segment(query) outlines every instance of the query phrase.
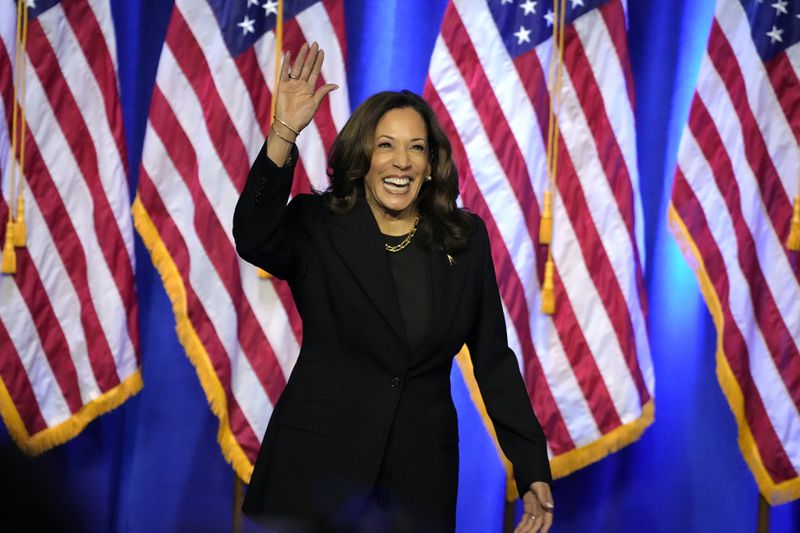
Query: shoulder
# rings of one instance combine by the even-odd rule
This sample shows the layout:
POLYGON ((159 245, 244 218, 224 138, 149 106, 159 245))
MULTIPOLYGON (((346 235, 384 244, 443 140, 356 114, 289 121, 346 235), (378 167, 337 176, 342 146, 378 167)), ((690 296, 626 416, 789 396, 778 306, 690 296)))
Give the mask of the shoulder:
POLYGON ((327 210, 323 204, 321 196, 316 194, 304 194, 295 195, 290 200, 286 208, 287 221, 293 224, 305 226, 310 226, 321 220, 327 210))
POLYGON ((483 250, 489 246, 489 237, 486 225, 482 218, 478 215, 471 212, 467 212, 472 226, 468 241, 467 248, 471 250, 483 250))
POLYGON ((304 193, 302 194, 298 194, 291 198, 287 207, 288 210, 300 216, 304 215, 309 216, 313 215, 325 209, 320 195, 304 193))

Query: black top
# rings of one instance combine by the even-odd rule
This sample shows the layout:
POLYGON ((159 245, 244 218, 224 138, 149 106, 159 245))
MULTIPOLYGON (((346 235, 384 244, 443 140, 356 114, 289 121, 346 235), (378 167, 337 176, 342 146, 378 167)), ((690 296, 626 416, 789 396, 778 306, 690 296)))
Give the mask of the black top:
MULTIPOLYGON (((422 249, 416 241, 412 240, 410 244, 398 252, 387 252, 389 259, 390 267, 399 302, 400 310, 405 328, 408 345, 411 351, 415 351, 421 344, 428 331, 431 315, 431 297, 430 264, 428 251, 422 249)), ((391 236, 382 234, 386 244, 393 246, 400 244, 407 236, 391 236)))

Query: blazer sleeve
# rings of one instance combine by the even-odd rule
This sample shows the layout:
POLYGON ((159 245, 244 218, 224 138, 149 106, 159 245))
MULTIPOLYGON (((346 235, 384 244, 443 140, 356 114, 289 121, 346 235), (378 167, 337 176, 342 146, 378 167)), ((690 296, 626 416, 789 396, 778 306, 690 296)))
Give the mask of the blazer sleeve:
POLYGON ((263 269, 278 279, 295 279, 304 275, 306 263, 304 251, 307 247, 308 236, 300 220, 304 195, 298 195, 287 205, 298 155, 297 148, 293 147, 289 158, 283 167, 279 167, 266 156, 266 143, 260 151, 250 170, 246 183, 235 208, 233 222, 233 236, 238 254, 246 261, 263 269))
POLYGON ((488 234, 481 220, 472 238, 477 239, 481 254, 481 301, 476 322, 467 342, 474 368, 475 376, 489 416, 493 423, 501 448, 514 467, 514 476, 521 497, 528 489, 531 483, 538 481, 552 482, 544 433, 534 413, 513 352, 508 346, 506 327, 490 249, 488 234))

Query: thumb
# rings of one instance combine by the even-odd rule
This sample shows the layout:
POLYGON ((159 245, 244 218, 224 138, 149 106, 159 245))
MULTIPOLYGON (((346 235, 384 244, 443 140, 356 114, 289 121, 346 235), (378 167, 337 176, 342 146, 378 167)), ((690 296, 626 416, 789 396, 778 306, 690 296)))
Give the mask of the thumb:
POLYGON ((339 88, 339 86, 335 84, 327 84, 318 88, 315 93, 313 98, 316 105, 318 106, 321 102, 324 97, 331 92, 339 88))
POLYGON ((545 509, 551 511, 554 509, 554 505, 549 484, 542 482, 533 483, 533 492, 539 504, 545 509))

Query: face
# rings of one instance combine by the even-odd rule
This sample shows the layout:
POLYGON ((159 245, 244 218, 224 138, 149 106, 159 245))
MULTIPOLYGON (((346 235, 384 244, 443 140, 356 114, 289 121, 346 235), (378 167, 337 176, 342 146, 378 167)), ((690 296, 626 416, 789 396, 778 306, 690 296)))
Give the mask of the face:
POLYGON ((416 200, 426 178, 431 170, 428 154, 427 132, 424 120, 418 112, 410 108, 397 108, 386 112, 376 125, 370 169, 364 179, 366 199, 375 215, 395 219, 412 219, 416 213, 416 200))

